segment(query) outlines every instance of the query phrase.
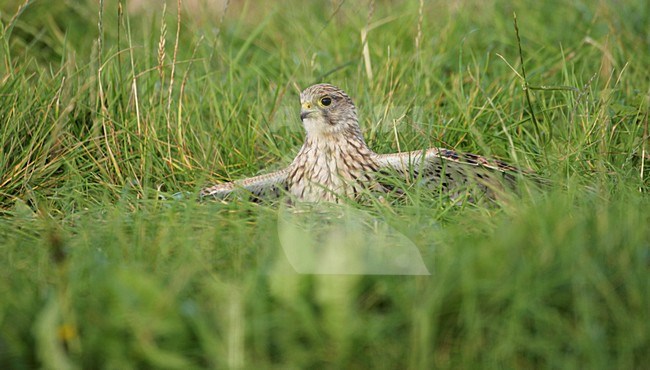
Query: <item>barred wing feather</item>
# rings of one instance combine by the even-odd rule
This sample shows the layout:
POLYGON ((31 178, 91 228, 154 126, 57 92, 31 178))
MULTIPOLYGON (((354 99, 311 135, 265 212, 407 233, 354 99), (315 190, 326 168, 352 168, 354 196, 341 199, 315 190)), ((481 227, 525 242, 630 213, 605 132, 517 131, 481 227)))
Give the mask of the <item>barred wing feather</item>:
POLYGON ((411 180, 432 189, 440 189, 444 191, 451 191, 472 185, 477 186, 492 197, 495 191, 502 190, 507 187, 513 187, 516 180, 516 175, 522 171, 501 161, 488 160, 484 157, 472 154, 464 154, 441 148, 429 148, 431 149, 391 154, 378 155, 374 158, 383 172, 398 172, 407 180, 411 180))
POLYGON ((219 184, 202 189, 200 193, 200 197, 214 197, 220 199, 224 199, 229 197, 234 193, 240 190, 250 193, 256 199, 266 199, 275 197, 279 197, 282 191, 286 191, 287 185, 287 181, 288 169, 283 169, 278 171, 236 181, 219 184))

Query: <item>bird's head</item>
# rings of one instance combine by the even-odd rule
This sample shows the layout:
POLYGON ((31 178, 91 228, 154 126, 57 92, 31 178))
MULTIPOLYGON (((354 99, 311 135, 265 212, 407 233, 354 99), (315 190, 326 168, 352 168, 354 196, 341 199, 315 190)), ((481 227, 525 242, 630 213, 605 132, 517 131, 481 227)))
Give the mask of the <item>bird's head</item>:
POLYGON ((315 137, 325 137, 335 135, 353 135, 361 137, 356 110, 354 104, 348 95, 340 89, 330 84, 318 84, 307 88, 300 94, 301 110, 300 116, 308 136, 315 137))

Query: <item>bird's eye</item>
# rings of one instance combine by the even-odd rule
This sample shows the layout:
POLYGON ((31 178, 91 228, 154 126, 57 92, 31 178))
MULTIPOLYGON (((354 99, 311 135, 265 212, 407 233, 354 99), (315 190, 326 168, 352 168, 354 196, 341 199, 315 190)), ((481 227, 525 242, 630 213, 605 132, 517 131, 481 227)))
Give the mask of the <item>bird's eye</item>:
POLYGON ((329 97, 326 96, 320 99, 320 103, 324 106, 328 106, 332 103, 332 99, 329 97))

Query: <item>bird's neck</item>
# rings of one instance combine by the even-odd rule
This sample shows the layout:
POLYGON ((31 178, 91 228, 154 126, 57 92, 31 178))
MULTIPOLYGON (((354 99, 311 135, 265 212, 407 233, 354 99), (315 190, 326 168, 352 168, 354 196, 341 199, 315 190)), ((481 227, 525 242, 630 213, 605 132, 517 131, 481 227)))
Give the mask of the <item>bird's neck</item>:
POLYGON ((319 122, 316 124, 310 124, 310 121, 305 122, 306 129, 306 137, 305 144, 320 147, 326 147, 343 143, 348 142, 355 146, 367 147, 359 126, 356 120, 342 120, 333 125, 326 124, 319 122))
POLYGON ((316 134, 307 134, 303 147, 303 151, 307 150, 316 153, 324 159, 330 158, 334 160, 341 156, 361 156, 366 157, 374 153, 369 148, 359 130, 340 133, 324 133, 320 132, 316 134))

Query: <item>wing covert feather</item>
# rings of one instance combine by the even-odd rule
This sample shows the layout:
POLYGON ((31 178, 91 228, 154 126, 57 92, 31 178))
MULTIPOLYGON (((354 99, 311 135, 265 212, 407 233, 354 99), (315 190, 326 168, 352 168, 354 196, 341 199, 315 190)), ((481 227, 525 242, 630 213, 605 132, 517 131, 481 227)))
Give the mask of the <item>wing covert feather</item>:
POLYGON ((287 182, 288 170, 287 168, 274 172, 240 180, 218 184, 201 190, 200 195, 202 198, 211 196, 217 198, 223 199, 242 189, 251 193, 257 198, 262 198, 275 197, 279 196, 282 190, 286 190, 287 182))
POLYGON ((516 180, 516 174, 524 172, 501 161, 488 159, 484 157, 472 154, 465 154, 442 148, 429 148, 431 149, 391 154, 377 155, 375 159, 381 169, 388 172, 395 171, 402 174, 407 180, 415 180, 419 183, 423 183, 430 188, 440 187, 446 190, 468 186, 475 184, 489 194, 500 189, 513 186, 516 180))

